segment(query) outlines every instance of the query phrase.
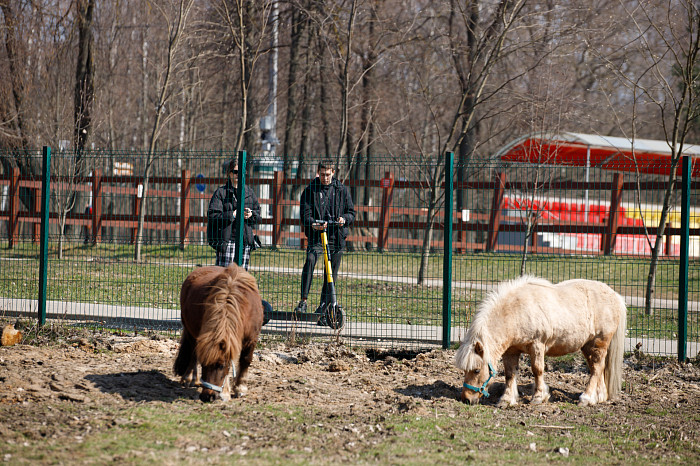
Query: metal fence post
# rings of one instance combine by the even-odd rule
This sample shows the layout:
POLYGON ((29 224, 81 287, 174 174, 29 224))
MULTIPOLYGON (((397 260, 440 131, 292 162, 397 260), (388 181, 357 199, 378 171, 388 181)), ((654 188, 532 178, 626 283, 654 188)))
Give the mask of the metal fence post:
POLYGON ((46 321, 46 297, 47 275, 48 240, 49 220, 50 180, 50 161, 51 149, 47 146, 43 146, 43 153, 42 187, 41 194, 41 221, 40 244, 39 284, 38 309, 38 315, 39 325, 43 326, 46 321))
POLYGON ((691 162, 690 154, 682 157, 682 190, 681 213, 680 257, 679 276, 678 317, 678 358, 679 362, 686 362, 687 331, 688 280, 689 254, 689 224, 690 202, 691 162))
POLYGON ((442 338, 442 345, 443 349, 449 348, 451 341, 451 304, 452 264, 452 245, 453 223, 453 194, 454 184, 453 180, 454 174, 454 153, 449 151, 446 155, 445 166, 445 181, 444 185, 445 193, 444 218, 444 224, 443 231, 444 235, 443 280, 443 301, 442 324, 443 331, 442 338))
POLYGON ((236 190, 237 200, 236 213, 237 211, 235 222, 236 223, 238 232, 235 238, 235 251, 234 262, 239 266, 243 266, 243 249, 244 227, 244 219, 245 187, 246 165, 246 151, 239 151, 238 156, 238 185, 236 190))

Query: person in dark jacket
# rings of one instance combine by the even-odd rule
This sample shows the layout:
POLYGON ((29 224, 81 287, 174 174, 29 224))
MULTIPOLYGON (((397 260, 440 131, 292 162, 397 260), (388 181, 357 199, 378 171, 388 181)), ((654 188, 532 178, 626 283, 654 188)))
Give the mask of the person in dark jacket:
MULTIPOLYGON (((334 283, 336 281, 341 259, 347 236, 349 231, 348 227, 355 219, 355 209, 348 189, 338 179, 333 177, 335 170, 332 160, 324 159, 318 164, 317 176, 302 192, 300 200, 300 212, 303 228, 308 241, 306 260, 302 271, 301 292, 301 299, 295 310, 297 312, 307 312, 307 300, 313 277, 314 268, 319 257, 323 255, 321 236, 321 231, 327 228, 328 246, 334 283), (331 220, 338 221, 341 225, 316 224, 316 220, 331 220)), ((323 305, 330 296, 330 291, 324 269, 324 283, 318 313, 323 305)))
MULTIPOLYGON (((232 159, 227 166, 226 174, 228 179, 226 184, 217 188, 210 201, 208 209, 208 222, 207 235, 209 244, 216 250, 216 265, 226 267, 233 261, 235 252, 235 240, 238 236, 234 221, 237 214, 237 205, 236 192, 238 181, 238 166, 237 159, 232 159)), ((258 199, 251 188, 246 185, 245 189, 244 212, 243 257, 242 265, 247 271, 249 264, 251 251, 257 247, 253 229, 261 220, 261 210, 258 199)))

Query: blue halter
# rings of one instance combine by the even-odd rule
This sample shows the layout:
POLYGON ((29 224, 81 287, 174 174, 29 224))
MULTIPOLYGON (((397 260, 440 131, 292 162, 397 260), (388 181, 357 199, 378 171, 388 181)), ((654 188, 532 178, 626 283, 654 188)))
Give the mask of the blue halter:
POLYGON ((202 387, 203 387, 216 392, 221 393, 223 389, 221 386, 214 385, 205 381, 200 381, 202 387))
POLYGON ((488 398, 489 394, 486 388, 487 385, 495 373, 495 372, 490 362, 488 363, 489 373, 489 377, 483 384, 480 388, 470 385, 466 383, 463 383, 463 388, 469 389, 478 393, 480 393, 484 396, 488 398))
MULTIPOLYGON (((215 385, 210 383, 203 380, 200 380, 200 382, 201 386, 210 390, 220 393, 224 390, 222 386, 215 385)), ((236 370, 235 365, 236 364, 232 363, 232 368, 233 376, 234 380, 236 377, 236 370)))

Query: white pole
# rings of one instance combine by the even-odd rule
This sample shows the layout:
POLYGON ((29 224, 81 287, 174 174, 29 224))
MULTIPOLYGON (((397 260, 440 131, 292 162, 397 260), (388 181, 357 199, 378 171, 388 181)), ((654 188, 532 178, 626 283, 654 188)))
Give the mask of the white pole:
POLYGON ((277 83, 278 73, 278 25, 279 21, 278 14, 278 2, 275 0, 272 5, 272 10, 271 14, 272 20, 272 48, 270 58, 270 82, 269 87, 270 97, 269 95, 270 102, 268 110, 268 114, 273 118, 273 127, 271 135, 271 140, 276 142, 276 127, 277 105, 277 91, 278 87, 277 83))
POLYGON ((585 195, 585 212, 584 216, 586 224, 588 222, 589 208, 589 192, 587 184, 589 182, 590 160, 590 146, 587 146, 587 156, 586 161, 585 180, 586 184, 585 195))

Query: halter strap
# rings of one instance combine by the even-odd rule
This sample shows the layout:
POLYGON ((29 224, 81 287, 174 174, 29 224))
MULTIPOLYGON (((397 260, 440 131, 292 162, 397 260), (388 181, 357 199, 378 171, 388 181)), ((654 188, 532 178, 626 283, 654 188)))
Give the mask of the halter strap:
POLYGON ((221 393, 223 389, 221 386, 218 386, 207 382, 202 380, 200 382, 202 386, 203 387, 219 393, 221 393))
POLYGON ((489 394, 486 388, 487 385, 495 373, 495 372, 490 362, 488 364, 489 372, 489 376, 487 380, 486 380, 481 387, 477 387, 470 385, 466 383, 463 383, 463 388, 469 389, 478 393, 480 393, 484 396, 488 398, 489 394))
MULTIPOLYGON (((216 385, 210 383, 200 379, 200 383, 202 387, 209 389, 218 393, 220 393, 223 391, 223 387, 216 385)), ((232 367, 233 377, 235 380, 236 376, 236 372, 235 363, 232 363, 232 367)))

